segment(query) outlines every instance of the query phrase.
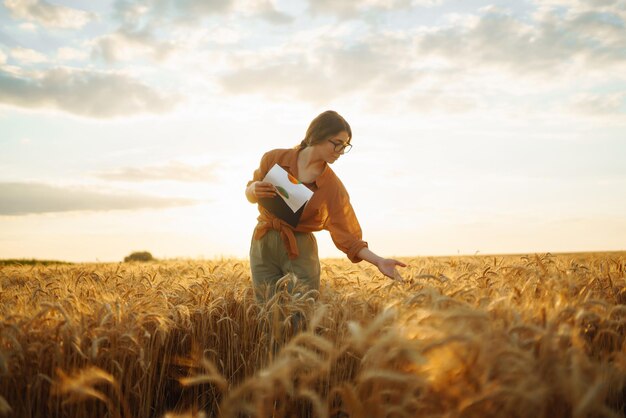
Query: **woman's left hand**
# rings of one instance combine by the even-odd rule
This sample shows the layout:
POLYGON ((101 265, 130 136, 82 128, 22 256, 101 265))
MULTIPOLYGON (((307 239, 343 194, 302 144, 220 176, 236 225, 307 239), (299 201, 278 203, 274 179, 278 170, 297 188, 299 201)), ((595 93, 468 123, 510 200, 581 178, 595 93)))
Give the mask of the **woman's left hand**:
POLYGON ((408 266, 406 264, 394 259, 383 259, 379 261, 377 266, 381 273, 388 277, 398 281, 403 281, 403 279, 399 272, 397 271, 396 266, 404 267, 408 266))

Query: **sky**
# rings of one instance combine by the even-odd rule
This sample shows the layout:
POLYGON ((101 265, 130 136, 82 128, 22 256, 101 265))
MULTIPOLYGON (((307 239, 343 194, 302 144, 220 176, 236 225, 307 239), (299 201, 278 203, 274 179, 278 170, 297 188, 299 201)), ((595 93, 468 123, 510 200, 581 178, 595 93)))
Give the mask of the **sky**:
MULTIPOLYGON (((354 148, 331 166, 346 186, 369 248, 381 256, 411 256, 626 250, 626 0, 479 1, 475 0, 114 0, 87 1, 0 0, 0 258, 39 258, 75 261, 119 261, 134 251, 150 251, 156 258, 246 258, 258 210, 245 199, 244 189, 265 151, 299 145, 312 118, 327 109, 337 110, 351 124, 354 148)), ((321 257, 345 257, 333 244, 327 230, 316 233, 321 257)))

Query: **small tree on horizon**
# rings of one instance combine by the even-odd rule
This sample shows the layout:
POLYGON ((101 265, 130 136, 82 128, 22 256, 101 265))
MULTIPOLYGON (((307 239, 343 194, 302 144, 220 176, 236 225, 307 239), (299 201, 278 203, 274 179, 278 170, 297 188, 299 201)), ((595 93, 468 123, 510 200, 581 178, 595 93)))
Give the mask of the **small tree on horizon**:
POLYGON ((146 251, 142 251, 140 252, 134 252, 124 258, 124 262, 135 261, 145 262, 150 261, 154 261, 154 259, 151 253, 146 251))

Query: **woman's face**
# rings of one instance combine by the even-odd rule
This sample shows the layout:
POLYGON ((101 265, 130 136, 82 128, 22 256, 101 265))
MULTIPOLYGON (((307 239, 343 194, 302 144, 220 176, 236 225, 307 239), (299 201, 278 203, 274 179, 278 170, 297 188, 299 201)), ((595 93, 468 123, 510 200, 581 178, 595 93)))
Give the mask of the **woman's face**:
POLYGON ((350 143, 350 139, 348 134, 345 130, 330 137, 317 145, 319 146, 321 156, 327 163, 331 164, 335 162, 344 152, 343 147, 350 143), (336 151, 339 149, 341 151, 336 151))

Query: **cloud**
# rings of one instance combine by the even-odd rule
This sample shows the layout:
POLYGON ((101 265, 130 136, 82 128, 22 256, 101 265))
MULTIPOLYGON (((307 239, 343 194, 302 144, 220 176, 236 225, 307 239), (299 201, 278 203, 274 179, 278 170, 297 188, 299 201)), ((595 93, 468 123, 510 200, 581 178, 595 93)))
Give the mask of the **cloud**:
POLYGON ((285 13, 278 11, 273 3, 268 0, 248 0, 244 2, 240 1, 236 6, 236 10, 252 15, 256 15, 261 19, 273 24, 288 24, 294 21, 293 17, 285 13))
POLYGON ((78 49, 69 47, 62 47, 57 49, 57 59, 63 61, 83 61, 88 58, 89 54, 83 50, 78 49))
POLYGON ((228 39, 226 43, 236 43, 240 38, 239 31, 228 34, 225 26, 237 17, 242 17, 247 20, 258 19, 277 25, 287 24, 293 22, 293 17, 278 10, 272 0, 222 0, 206 2, 191 0, 184 1, 176 0, 145 0, 137 2, 116 1, 114 15, 120 26, 113 32, 100 37, 92 41, 93 47, 92 56, 100 58, 109 63, 145 58, 160 62, 175 53, 179 53, 186 48, 192 48, 189 37, 193 39, 198 35, 197 29, 204 29, 206 36, 201 43, 212 42, 219 43, 226 33, 228 39), (229 16, 227 22, 223 20, 205 24, 204 20, 215 16, 229 16), (168 34, 167 38, 161 37, 164 33, 168 34))
POLYGON ((432 7, 443 3, 443 0, 373 0, 355 1, 345 0, 341 1, 335 0, 309 0, 309 13, 313 15, 334 15, 340 18, 349 19, 362 17, 363 13, 370 12, 379 13, 383 11, 391 11, 406 10, 412 7, 418 6, 425 7, 432 7))
POLYGON ((240 14, 250 17, 256 17, 274 24, 283 24, 292 22, 295 18, 278 10, 275 4, 276 0, 216 0, 208 1, 186 0, 144 0, 132 2, 118 0, 115 4, 115 15, 122 24, 122 28, 130 28, 137 29, 143 26, 153 27, 157 21, 159 25, 167 24, 185 25, 197 23, 203 19, 212 16, 240 14))
POLYGON ((591 116, 602 116, 619 115, 626 116, 626 93, 615 93, 611 94, 579 94, 574 97, 569 104, 569 108, 574 112, 579 114, 591 116))
POLYGON ((47 57, 43 54, 37 51, 30 49, 19 47, 10 50, 11 57, 19 61, 23 64, 32 64, 43 63, 48 61, 47 57))
POLYGON ((92 57, 100 58, 109 63, 118 61, 131 60, 142 58, 148 58, 157 61, 161 61, 171 52, 176 48, 172 42, 160 41, 154 38, 152 32, 148 30, 134 31, 123 28, 115 32, 108 34, 97 39, 93 43, 92 57))
POLYGON ((81 189, 56 187, 40 183, 0 183, 0 216, 7 216, 74 211, 105 211, 109 210, 153 208, 164 208, 197 204, 196 201, 188 199, 174 199, 134 194, 130 195, 124 194, 110 194, 81 189))
POLYGON ((563 8, 570 13, 578 13, 592 11, 617 13, 626 16, 626 0, 535 0, 533 1, 540 10, 545 9, 563 8))
POLYGON ((29 22, 25 22, 18 25, 19 29, 20 29, 27 32, 35 32, 37 29, 37 25, 34 24, 29 22))
MULTIPOLYGON (((369 110, 406 109, 421 112, 466 112, 481 108, 510 112, 531 112, 548 107, 561 110, 568 97, 580 90, 581 85, 590 90, 607 81, 607 71, 614 72, 609 82, 624 80, 622 69, 626 70, 626 50, 625 21, 613 8, 605 7, 599 12, 580 8, 576 11, 556 8, 534 9, 535 14, 509 12, 505 9, 487 7, 471 14, 447 16, 447 24, 438 26, 417 26, 410 29, 386 29, 384 24, 372 26, 353 21, 336 23, 298 32, 281 45, 253 50, 235 50, 225 57, 226 69, 217 73, 216 80, 226 94, 257 94, 273 100, 300 100, 319 106, 338 99, 349 98, 359 101, 369 110), (535 106, 542 100, 544 106, 535 106)), ((332 2, 316 2, 319 7, 364 7, 364 3, 332 2)), ((405 7, 405 2, 369 2, 367 7, 405 7)))
POLYGON ((607 65, 626 65, 626 37, 624 33, 624 20, 618 14, 607 12, 564 13, 551 9, 544 9, 534 15, 534 20, 530 21, 493 8, 486 8, 481 16, 471 15, 452 26, 430 30, 418 35, 418 53, 423 56, 434 56, 442 58, 451 66, 466 68, 468 72, 488 68, 497 68, 518 75, 538 75, 549 78, 560 77, 566 74, 581 74, 590 69, 605 70, 607 65))
POLYGON ((437 112, 442 111, 446 113, 461 113, 473 110, 479 106, 479 99, 468 94, 464 96, 462 93, 437 89, 426 89, 412 94, 407 104, 413 109, 423 113, 437 112))
POLYGON ((166 165, 142 167, 126 167, 107 172, 96 173, 96 177, 107 180, 133 182, 156 181, 164 180, 168 181, 191 182, 210 182, 216 179, 215 171, 218 165, 212 164, 194 166, 178 162, 171 162, 166 165))
POLYGON ((147 6, 156 9, 156 14, 162 16, 166 14, 171 16, 175 16, 179 19, 184 20, 195 19, 199 17, 203 17, 208 15, 224 13, 232 9, 234 2, 233 0, 216 0, 208 1, 186 0, 147 0, 147 6))
POLYGON ((171 30, 177 26, 187 28, 201 22, 203 18, 214 15, 224 14, 232 9, 233 0, 198 1, 192 0, 146 0, 131 2, 123 0, 116 0, 114 7, 114 16, 120 26, 113 32, 100 37, 92 41, 92 57, 99 58, 108 63, 145 58, 159 62, 165 59, 179 47, 184 47, 186 39, 176 39, 175 33, 171 30), (169 33, 168 40, 160 39, 157 34, 169 33))
POLYGON ((351 94, 372 91, 382 91, 391 94, 409 86, 416 79, 420 77, 420 71, 409 69, 411 57, 407 52, 407 39, 393 35, 377 34, 345 45, 333 36, 324 35, 324 29, 294 37, 292 41, 275 49, 251 54, 247 53, 233 54, 230 71, 218 77, 218 81, 224 90, 230 93, 240 94, 259 93, 272 98, 295 98, 313 103, 320 104, 351 94), (306 50, 301 48, 302 43, 308 45, 306 50))
POLYGON ((186 0, 142 0, 131 2, 124 0, 117 0, 114 5, 115 15, 125 28, 137 28, 146 23, 150 26, 156 22, 162 23, 174 22, 185 23, 196 22, 205 17, 214 15, 223 14, 232 10, 235 0, 216 0, 208 1, 186 0))
POLYGON ((61 68, 56 68, 26 77, 21 77, 0 70, 0 103, 27 108, 50 108, 62 110, 73 114, 95 118, 108 118, 120 116, 127 116, 139 113, 160 113, 170 110, 176 103, 176 99, 166 97, 153 89, 125 75, 90 71, 83 71, 61 68))
POLYGON ((14 18, 35 22, 47 28, 74 29, 81 28, 95 18, 94 14, 64 6, 54 5, 42 0, 5 0, 4 5, 11 13, 14 18))

